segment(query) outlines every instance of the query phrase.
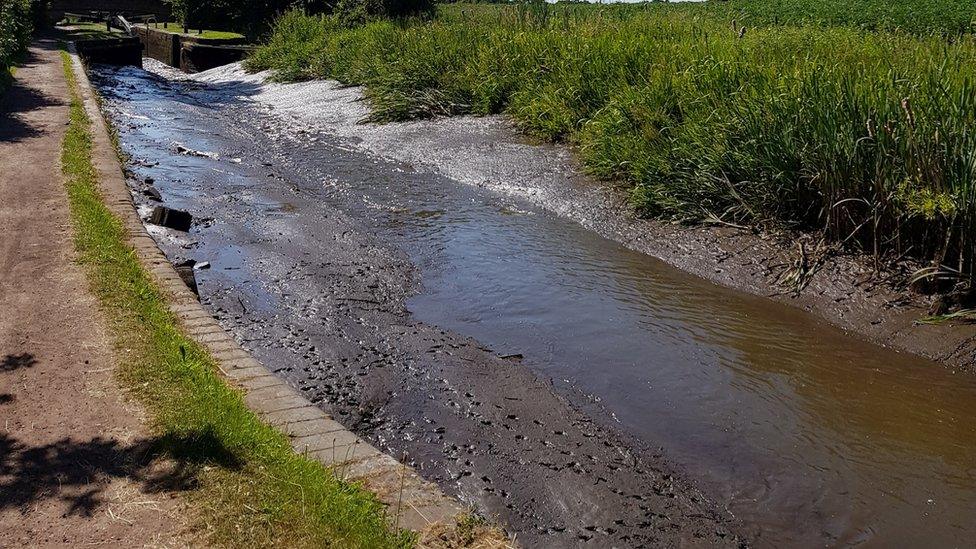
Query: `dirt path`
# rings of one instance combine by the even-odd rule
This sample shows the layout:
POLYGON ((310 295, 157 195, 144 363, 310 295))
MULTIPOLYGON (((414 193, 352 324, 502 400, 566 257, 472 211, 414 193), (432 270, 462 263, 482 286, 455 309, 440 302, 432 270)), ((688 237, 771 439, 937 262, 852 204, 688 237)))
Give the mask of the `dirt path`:
POLYGON ((60 146, 68 116, 68 94, 59 53, 53 40, 36 42, 12 87, 0 100, 0 298, 0 547, 43 546, 176 546, 173 534, 179 528, 179 501, 165 488, 163 467, 148 464, 152 446, 135 405, 125 402, 112 374, 114 363, 111 347, 95 298, 89 293, 84 273, 74 259, 68 202, 59 167, 60 146))

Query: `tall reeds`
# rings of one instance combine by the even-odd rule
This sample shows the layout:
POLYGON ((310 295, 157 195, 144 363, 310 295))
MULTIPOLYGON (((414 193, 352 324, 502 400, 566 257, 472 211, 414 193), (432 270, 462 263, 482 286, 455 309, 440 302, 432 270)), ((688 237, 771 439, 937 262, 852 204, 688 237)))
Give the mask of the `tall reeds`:
POLYGON ((509 113, 525 132, 547 139, 576 144, 585 166, 594 174, 628 183, 636 207, 645 214, 682 221, 717 219, 737 223, 774 223, 794 228, 823 230, 830 239, 881 257, 906 255, 931 262, 940 277, 970 280, 974 277, 976 192, 976 42, 970 34, 922 34, 817 24, 757 24, 741 11, 734 24, 724 3, 701 6, 510 6, 458 5, 446 7, 433 22, 383 22, 346 29, 329 20, 293 13, 281 18, 271 39, 249 62, 253 69, 274 68, 281 79, 328 78, 365 86, 377 122, 438 115, 509 113))

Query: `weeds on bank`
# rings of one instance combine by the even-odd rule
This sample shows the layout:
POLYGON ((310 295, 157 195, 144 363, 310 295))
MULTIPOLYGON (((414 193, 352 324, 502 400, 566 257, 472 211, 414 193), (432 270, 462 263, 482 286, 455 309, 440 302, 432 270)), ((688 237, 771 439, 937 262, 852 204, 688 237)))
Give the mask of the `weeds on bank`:
POLYGON ((834 18, 799 11, 806 1, 748 0, 677 5, 655 3, 636 6, 443 5, 434 21, 384 21, 348 29, 330 18, 291 13, 280 18, 270 39, 247 63, 252 70, 273 69, 278 80, 329 78, 364 87, 372 106, 372 120, 381 122, 439 115, 509 113, 526 132, 546 139, 576 144, 585 166, 592 174, 625 182, 640 213, 669 220, 744 225, 760 223, 824 232, 828 241, 877 256, 910 257, 950 268, 966 281, 976 276, 976 40, 964 21, 976 15, 976 4, 954 0, 917 0, 890 7, 882 0, 859 0, 858 6, 872 5, 867 15, 837 0, 822 3, 834 18), (942 12, 955 14, 940 28, 942 12), (766 5, 774 15, 759 17, 766 5))
POLYGON ((924 324, 938 325, 952 322, 967 323, 976 323, 976 309, 964 309, 950 313, 938 315, 932 315, 921 318, 918 322, 924 324))
POLYGON ((368 492, 339 481, 324 466, 294 454, 283 436, 263 423, 245 407, 239 393, 225 385, 215 372, 215 363, 203 350, 182 333, 159 292, 126 242, 125 226, 107 209, 99 194, 92 159, 91 123, 82 105, 68 54, 63 52, 64 73, 71 89, 70 124, 63 143, 62 164, 70 201, 76 246, 112 330, 122 384, 133 392, 149 411, 158 450, 177 464, 169 488, 185 490, 199 514, 198 525, 210 544, 224 546, 408 547, 414 542, 411 535, 390 531, 381 506, 368 492))

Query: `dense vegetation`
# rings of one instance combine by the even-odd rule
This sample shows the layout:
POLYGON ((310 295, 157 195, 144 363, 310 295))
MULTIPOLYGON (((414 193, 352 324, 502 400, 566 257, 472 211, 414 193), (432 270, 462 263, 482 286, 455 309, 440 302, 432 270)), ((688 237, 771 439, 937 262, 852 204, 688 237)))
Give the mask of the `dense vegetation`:
POLYGON ((732 0, 709 6, 712 11, 734 17, 748 25, 795 24, 830 26, 847 26, 867 30, 897 30, 915 33, 935 33, 947 35, 959 35, 976 30, 976 3, 969 0, 903 0, 899 1, 879 0, 732 0))
POLYGON ((0 82, 17 58, 26 48, 29 43, 33 28, 34 6, 32 0, 0 0, 0 82))
POLYGON ((914 1, 892 8, 886 0, 820 0, 745 0, 719 3, 598 6, 527 4, 517 6, 443 5, 434 21, 385 21, 349 28, 330 18, 291 13, 280 19, 270 40, 249 62, 250 69, 274 69, 279 80, 330 78, 365 86, 377 122, 435 115, 509 113, 529 134, 578 145, 580 156, 592 173, 629 184, 636 207, 645 214, 676 220, 776 224, 803 229, 823 229, 830 239, 883 256, 911 255, 933 263, 949 279, 954 271, 973 278, 976 194, 976 40, 959 21, 973 19, 976 3, 953 0, 914 1), (866 6, 874 6, 875 20, 865 25, 866 6), (949 14, 922 18, 918 13, 949 14), (872 32, 859 27, 892 29, 872 32))
POLYGON ((347 24, 360 24, 381 17, 406 17, 432 14, 435 0, 170 0, 174 19, 193 28, 210 28, 238 32, 253 38, 263 37, 270 29, 271 23, 281 14, 293 9, 309 14, 329 14, 347 24))
POLYGON ((119 365, 118 374, 128 393, 140 398, 150 414, 155 435, 149 457, 162 456, 173 461, 173 473, 152 480, 182 490, 196 503, 190 526, 204 529, 205 545, 239 547, 339 547, 392 548, 412 546, 413 535, 391 530, 382 504, 362 488, 342 482, 334 473, 317 462, 293 452, 285 436, 259 420, 244 404, 241 393, 227 386, 217 373, 217 366, 207 352, 182 332, 164 297, 127 243, 126 227, 102 201, 92 160, 91 122, 84 109, 68 55, 63 52, 64 72, 71 94, 69 125, 63 142, 62 163, 70 204, 76 247, 110 327, 119 365))
POLYGON ((267 30, 270 21, 287 10, 297 6, 306 7, 303 3, 292 0, 259 0, 255 1, 239 0, 172 0, 170 3, 174 19, 195 29, 204 28, 238 32, 253 38, 259 36, 267 30))

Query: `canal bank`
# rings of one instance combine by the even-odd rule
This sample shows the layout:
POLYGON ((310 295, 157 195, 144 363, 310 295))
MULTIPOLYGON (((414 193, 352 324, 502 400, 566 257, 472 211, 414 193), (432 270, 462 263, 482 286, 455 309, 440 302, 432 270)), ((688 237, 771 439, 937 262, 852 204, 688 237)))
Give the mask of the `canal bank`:
POLYGON ((369 547, 445 546, 473 543, 494 547, 510 545, 496 529, 466 514, 453 523, 461 508, 396 460, 373 449, 335 423, 243 352, 204 311, 145 231, 135 212, 111 141, 78 58, 63 51, 54 40, 42 40, 33 47, 0 112, 0 159, 4 168, 0 188, 7 197, 2 214, 12 228, 3 246, 4 306, 2 374, 6 379, 0 403, 10 414, 2 437, 6 451, 0 476, 0 522, 8 526, 0 537, 11 544, 77 544, 260 546, 336 544, 369 547))
MULTIPOLYGON (((168 254, 210 262, 200 281, 203 298, 240 340, 298 388, 370 441, 408 458, 425 477, 496 514, 528 544, 659 541, 660 525, 687 536, 686 516, 660 506, 676 493, 729 510, 761 544, 881 541, 917 536, 953 543, 973 506, 966 482, 975 394, 972 381, 936 364, 865 344, 795 309, 720 288, 676 270, 627 247, 669 249, 677 264, 759 291, 775 276, 776 245, 730 229, 668 240, 666 232, 636 231, 654 226, 621 217, 613 193, 574 174, 567 151, 521 143, 501 118, 442 120, 379 127, 356 125, 365 108, 356 91, 327 83, 269 84, 230 68, 185 84, 164 71, 103 74, 100 84, 127 151, 133 154, 131 187, 142 194, 148 177, 167 203, 195 210, 204 220, 186 236, 155 232, 168 254)), ((867 289, 816 277, 794 303, 867 311, 886 300, 884 288, 867 289), (843 300, 823 289, 826 284, 850 293, 843 300)), ((966 328, 907 328, 900 339, 963 334, 966 328)), ((919 309, 872 309, 885 323, 919 309)), ((839 316, 851 325, 877 326, 851 314, 839 316)), ((851 274, 839 261, 820 272, 851 274)), ((891 323, 876 331, 895 341, 891 323)))
MULTIPOLYGON (((192 259, 209 265, 196 273, 202 301, 253 355, 356 434, 412 465, 420 474, 501 523, 525 546, 588 546, 614 542, 626 545, 674 544, 704 539, 711 545, 737 545, 741 539, 730 516, 716 508, 654 452, 633 451, 631 443, 577 409, 530 370, 520 367, 517 355, 500 356, 470 338, 411 318, 404 299, 416 292, 419 281, 410 257, 356 215, 358 211, 383 212, 360 198, 343 182, 360 183, 354 175, 372 162, 357 155, 340 159, 341 149, 329 147, 329 164, 343 171, 335 186, 323 186, 319 174, 298 174, 277 156, 297 146, 293 140, 275 140, 255 130, 256 113, 232 97, 201 103, 177 83, 133 68, 97 72, 93 80, 120 135, 121 147, 132 159, 130 185, 144 215, 157 203, 146 194, 150 183, 166 205, 192 212, 198 222, 187 234, 149 225, 150 232, 172 260, 192 259)), ((380 163, 374 176, 384 178, 388 164, 380 163)), ((447 190, 457 186, 443 179, 447 190)))

